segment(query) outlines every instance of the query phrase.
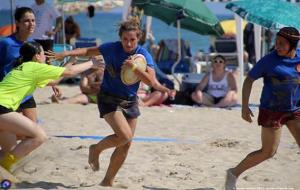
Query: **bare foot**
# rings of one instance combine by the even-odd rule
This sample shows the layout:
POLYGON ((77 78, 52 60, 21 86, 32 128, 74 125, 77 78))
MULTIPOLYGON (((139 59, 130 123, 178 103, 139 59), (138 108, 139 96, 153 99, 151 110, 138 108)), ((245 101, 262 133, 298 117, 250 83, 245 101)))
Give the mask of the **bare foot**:
POLYGON ((53 94, 51 97, 52 104, 53 103, 59 103, 59 98, 53 94))
POLYGON ((102 186, 112 187, 113 183, 111 182, 109 182, 104 179, 103 179, 101 183, 99 184, 102 186))
POLYGON ((90 146, 89 149, 89 155, 88 162, 93 171, 99 171, 99 153, 96 152, 96 145, 94 144, 90 146))
POLYGON ((5 154, 6 153, 2 150, 0 150, 0 160, 2 160, 5 154))

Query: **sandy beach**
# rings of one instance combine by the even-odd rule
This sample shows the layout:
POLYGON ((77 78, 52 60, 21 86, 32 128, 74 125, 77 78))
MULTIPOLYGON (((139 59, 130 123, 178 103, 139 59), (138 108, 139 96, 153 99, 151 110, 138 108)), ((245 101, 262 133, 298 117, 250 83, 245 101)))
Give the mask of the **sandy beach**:
MULTIPOLYGON (((47 104, 50 100, 51 87, 36 91, 34 95, 38 105, 39 120, 49 136, 49 140, 20 163, 15 170, 14 174, 24 182, 17 184, 17 189, 93 189, 97 190, 101 189, 160 190, 217 190, 224 189, 225 170, 235 165, 250 152, 260 148, 260 128, 256 123, 259 99, 262 82, 257 80, 254 84, 251 100, 255 116, 253 124, 247 123, 240 118, 240 108, 226 109, 174 106, 176 107, 159 107, 141 108, 142 115, 139 120, 134 142, 127 159, 117 176, 114 188, 106 188, 99 186, 107 168, 112 149, 102 153, 100 157, 100 172, 94 172, 88 167, 87 158, 89 145, 98 141, 97 139, 63 138, 54 137, 58 135, 105 136, 112 133, 110 127, 99 117, 96 104, 85 105, 69 105, 47 104)), ((300 171, 300 151, 286 127, 283 131, 282 138, 277 154, 271 159, 241 175, 237 185, 238 189, 275 189, 296 190, 300 189, 299 175, 300 171)), ((61 86, 65 96, 71 96, 80 91, 78 86, 65 86, 61 86)))

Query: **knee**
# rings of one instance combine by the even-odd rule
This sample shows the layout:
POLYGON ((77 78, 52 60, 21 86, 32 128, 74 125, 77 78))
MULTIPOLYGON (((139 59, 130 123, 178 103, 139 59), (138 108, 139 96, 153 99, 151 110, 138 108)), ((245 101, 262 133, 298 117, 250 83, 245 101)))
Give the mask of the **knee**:
POLYGON ((127 142, 127 144, 132 141, 133 136, 132 132, 128 132, 124 134, 123 133, 120 137, 121 141, 122 142, 120 143, 125 145, 127 142))
POLYGON ((201 100, 202 102, 202 95, 201 91, 194 91, 191 95, 192 100, 201 100))
POLYGON ((271 158, 276 154, 277 150, 278 149, 264 150, 262 149, 261 151, 264 159, 270 159, 271 158))
POLYGON ((130 140, 130 141, 123 145, 123 149, 126 151, 128 151, 132 143, 132 140, 130 140))
POLYGON ((40 131, 39 129, 37 136, 36 134, 35 140, 37 144, 37 145, 41 145, 42 144, 48 140, 48 138, 45 132, 43 132, 45 131, 41 129, 40 131))

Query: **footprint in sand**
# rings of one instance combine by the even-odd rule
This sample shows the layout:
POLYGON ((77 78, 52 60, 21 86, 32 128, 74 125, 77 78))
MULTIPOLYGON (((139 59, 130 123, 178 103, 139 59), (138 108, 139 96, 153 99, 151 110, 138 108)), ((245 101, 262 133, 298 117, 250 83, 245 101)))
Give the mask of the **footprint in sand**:
POLYGON ((219 139, 215 141, 210 143, 211 146, 218 147, 224 147, 233 148, 237 146, 241 142, 232 140, 227 139, 219 139))
POLYGON ((87 148, 87 146, 81 145, 75 148, 70 148, 70 150, 74 151, 87 148))
POLYGON ((35 173, 39 170, 35 167, 32 167, 24 166, 22 170, 24 173, 31 174, 35 173))

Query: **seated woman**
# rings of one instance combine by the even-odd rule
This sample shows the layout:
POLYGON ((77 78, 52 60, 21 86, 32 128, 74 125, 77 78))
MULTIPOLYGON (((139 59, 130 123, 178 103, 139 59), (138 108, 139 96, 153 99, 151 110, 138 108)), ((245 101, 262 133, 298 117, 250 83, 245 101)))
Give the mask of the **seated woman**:
POLYGON ((85 105, 91 103, 97 103, 97 94, 100 89, 100 87, 102 80, 104 72, 104 68, 105 66, 103 60, 102 60, 98 58, 94 58, 94 61, 98 62, 101 66, 102 67, 92 68, 87 71, 82 73, 81 75, 80 82, 80 88, 81 92, 70 98, 62 97, 62 94, 53 94, 51 98, 52 102, 64 104, 81 104, 85 105))
POLYGON ((226 63, 226 58, 218 54, 213 60, 212 66, 212 70, 204 76, 204 77, 198 85, 195 90, 191 95, 192 100, 196 103, 199 104, 212 107, 229 107, 235 105, 237 102, 237 84, 235 78, 231 72, 225 70, 226 63))

